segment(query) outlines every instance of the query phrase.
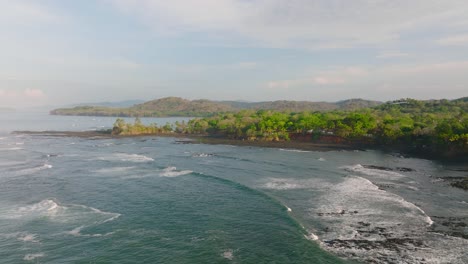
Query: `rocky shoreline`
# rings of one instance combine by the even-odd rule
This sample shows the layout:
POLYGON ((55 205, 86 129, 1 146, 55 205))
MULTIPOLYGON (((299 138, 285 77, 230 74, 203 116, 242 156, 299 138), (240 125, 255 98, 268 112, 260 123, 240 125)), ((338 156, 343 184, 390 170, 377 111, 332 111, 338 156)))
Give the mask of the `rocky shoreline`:
POLYGON ((345 144, 319 143, 295 141, 251 141, 234 139, 230 139, 205 135, 192 134, 170 133, 147 134, 125 135, 113 135, 110 130, 95 131, 14 131, 13 134, 22 134, 42 136, 69 137, 76 137, 94 139, 117 138, 148 137, 167 137, 180 138, 175 143, 182 144, 208 144, 231 145, 241 146, 262 147, 278 148, 295 149, 309 151, 353 150, 358 149, 354 146, 345 144))
MULTIPOLYGON (((112 134, 112 130, 98 130, 94 131, 14 131, 13 134, 23 134, 43 136, 70 137, 76 137, 94 139, 117 138, 140 137, 166 137, 181 138, 175 142, 181 144, 207 144, 230 145, 254 147, 282 148, 287 149, 294 149, 306 151, 328 151, 351 150, 359 150, 372 149, 384 151, 390 153, 408 153, 409 156, 438 160, 448 160, 447 157, 436 155, 430 152, 417 151, 413 150, 408 150, 401 146, 381 146, 365 145, 363 146, 344 142, 338 143, 331 143, 313 142, 297 140, 283 141, 255 141, 225 138, 216 136, 193 134, 188 134, 169 132, 171 133, 120 135, 116 135, 112 134)), ((468 191, 468 174, 467 177, 440 179, 447 182, 453 187, 459 188, 468 191)), ((456 160, 465 161, 468 157, 462 156, 457 159, 451 158, 450 161, 456 160)), ((409 168, 395 168, 399 171, 407 171, 409 168)), ((386 169, 376 167, 374 169, 386 169)))

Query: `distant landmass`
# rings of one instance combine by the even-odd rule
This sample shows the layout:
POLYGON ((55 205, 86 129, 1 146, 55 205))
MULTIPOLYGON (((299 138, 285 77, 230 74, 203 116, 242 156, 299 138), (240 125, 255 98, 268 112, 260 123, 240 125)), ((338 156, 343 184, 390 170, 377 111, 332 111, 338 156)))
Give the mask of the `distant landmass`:
POLYGON ((377 106, 383 102, 360 99, 351 99, 332 103, 328 102, 290 101, 283 100, 279 101, 254 102, 232 101, 190 100, 177 97, 167 97, 146 102, 136 100, 113 103, 99 103, 80 105, 68 108, 61 108, 53 110, 50 113, 54 115, 73 115, 96 116, 133 117, 135 116, 146 117, 181 116, 187 116, 198 117, 209 116, 217 113, 232 112, 248 109, 259 110, 292 111, 290 112, 315 111, 348 110, 352 110, 377 106))
POLYGON ((144 103, 146 101, 142 100, 123 100, 125 101, 109 102, 101 102, 89 103, 85 103, 73 104, 67 107, 73 107, 88 106, 107 107, 117 108, 126 107, 131 107, 135 105, 144 103))
MULTIPOLYGON (((321 102, 289 101, 260 102, 256 103, 229 101, 218 102, 206 100, 187 100, 175 97, 170 97, 151 101, 128 108, 104 108, 87 106, 60 110, 68 114, 83 114, 92 115, 101 109, 103 114, 146 116, 178 115, 191 116, 204 116, 185 122, 168 123, 160 126, 155 124, 145 125, 136 117, 134 123, 128 123, 118 117, 112 129, 99 132, 113 136, 162 135, 201 136, 219 140, 236 140, 266 146, 265 142, 293 142, 290 147, 302 149, 300 142, 345 147, 367 147, 407 153, 425 157, 435 158, 465 160, 468 155, 468 97, 451 100, 426 100, 402 99, 383 103, 358 99, 347 100, 334 103, 321 102)), ((454 186, 466 188, 468 180, 457 181, 454 186)))

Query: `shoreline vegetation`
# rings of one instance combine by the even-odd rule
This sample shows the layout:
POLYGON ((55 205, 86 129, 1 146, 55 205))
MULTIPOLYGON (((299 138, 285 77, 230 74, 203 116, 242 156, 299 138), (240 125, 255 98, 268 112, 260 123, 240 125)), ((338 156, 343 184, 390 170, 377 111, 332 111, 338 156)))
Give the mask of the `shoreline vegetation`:
MULTIPOLYGON (((106 136, 143 136, 154 135, 158 136, 189 137, 200 141, 213 143, 227 141, 231 144, 240 145, 251 145, 310 149, 316 146, 325 146, 329 149, 377 149, 400 152, 427 158, 468 160, 468 96, 455 100, 436 100, 420 101, 412 99, 404 99, 385 103, 369 108, 360 108, 355 110, 311 111, 296 112, 292 111, 258 110, 252 109, 223 113, 214 113, 210 116, 194 118, 186 122, 167 123, 163 125, 154 124, 144 125, 138 116, 133 123, 128 123, 118 117, 111 130, 96 132, 94 136, 111 134, 106 136)), ((79 132, 66 132, 66 134, 80 136, 79 132)))
MULTIPOLYGON (((389 102, 369 108, 361 108, 353 110, 313 111, 304 111, 300 112, 250 109, 231 112, 213 113, 209 116, 196 118, 184 122, 167 123, 163 125, 154 124, 144 125, 138 116, 133 123, 128 123, 118 117, 112 129, 104 131, 84 132, 39 132, 43 135, 90 137, 115 137, 162 136, 188 138, 194 143, 220 144, 282 148, 304 150, 335 150, 374 149, 405 154, 422 158, 468 162, 468 97, 455 100, 434 100, 422 101, 407 99, 389 102)), ((466 181, 462 181, 454 186, 467 186, 466 181)), ((23 132, 23 133, 34 134, 38 132, 23 132)))
POLYGON ((159 126, 156 124, 144 125, 138 117, 132 125, 118 117, 110 134, 115 135, 179 134, 203 136, 212 140, 234 140, 248 142, 242 144, 276 144, 280 143, 300 146, 307 143, 335 146, 343 148, 368 148, 392 150, 425 157, 444 159, 468 159, 468 97, 452 101, 444 100, 421 101, 406 99, 387 103, 371 108, 366 108, 350 111, 306 112, 294 112, 263 110, 243 110, 236 112, 214 114, 210 117, 196 118, 186 122, 178 122, 159 126))

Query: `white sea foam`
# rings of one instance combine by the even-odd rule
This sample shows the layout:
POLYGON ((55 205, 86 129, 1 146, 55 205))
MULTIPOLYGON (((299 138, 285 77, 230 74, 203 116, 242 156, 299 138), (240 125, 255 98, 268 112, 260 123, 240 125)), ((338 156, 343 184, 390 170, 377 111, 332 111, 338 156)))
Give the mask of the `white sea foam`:
POLYGON ((194 171, 188 170, 177 171, 177 168, 175 167, 166 167, 159 175, 159 176, 164 177, 175 177, 184 175, 192 173, 194 171))
POLYGON ((265 189, 282 190, 301 189, 305 188, 305 186, 303 186, 296 182, 284 179, 273 179, 272 181, 265 184, 261 186, 261 187, 265 189))
POLYGON ((27 261, 31 261, 37 259, 35 258, 40 258, 45 256, 45 254, 43 253, 35 253, 31 254, 26 254, 23 259, 23 260, 27 261))
POLYGON ((442 182, 445 181, 441 178, 439 178, 429 181, 432 183, 442 182))
POLYGON ((73 229, 74 230, 66 231, 65 234, 71 235, 77 237, 99 237, 108 236, 114 234, 114 232, 110 232, 103 234, 96 233, 94 234, 82 234, 81 231, 87 226, 80 226, 73 229))
POLYGON ((19 241, 26 242, 31 242, 36 243, 40 242, 38 238, 36 237, 39 235, 26 232, 13 232, 15 233, 1 234, 0 232, 0 238, 11 239, 15 239, 19 241))
POLYGON ((104 174, 113 173, 125 172, 131 170, 135 168, 134 166, 130 166, 128 167, 119 167, 103 168, 95 171, 95 172, 104 174))
POLYGON ((213 154, 201 153, 197 153, 192 155, 194 157, 200 158, 204 158, 213 156, 213 154))
POLYGON ((38 216, 52 216, 58 212, 58 210, 63 210, 64 208, 59 206, 56 202, 50 199, 46 199, 34 204, 17 208, 16 210, 11 210, 10 213, 6 217, 10 218, 17 219, 25 217, 38 216))
POLYGON ((419 188, 418 188, 414 186, 406 186, 406 188, 414 191, 419 191, 419 188))
POLYGON ((36 243, 39 242, 38 237, 37 239, 37 234, 36 234, 24 233, 26 234, 22 234, 16 238, 20 241, 27 242, 32 242, 36 243))
MULTIPOLYGON (((72 204, 62 205, 51 199, 46 199, 34 204, 14 208, 4 211, 0 211, 0 219, 8 219, 18 221, 31 221, 37 219, 58 223, 62 226, 62 230, 55 230, 59 233, 63 233, 76 236, 88 236, 93 237, 110 235, 112 232, 104 234, 81 234, 82 229, 99 225, 112 221, 120 217, 121 214, 102 211, 92 207, 76 204, 72 204)), ((34 242, 36 239, 36 234, 23 233, 17 237, 23 241, 27 241, 34 242)))
POLYGON ((295 149, 283 149, 281 148, 278 150, 283 151, 292 152, 303 153, 312 152, 310 151, 301 150, 295 149))
POLYGON ((118 157, 123 161, 140 162, 145 162, 154 161, 154 159, 143 155, 133 154, 117 154, 118 157))
POLYGON ((146 156, 144 155, 135 154, 117 153, 112 156, 108 157, 101 157, 98 159, 103 160, 115 161, 117 160, 121 161, 138 162, 147 162, 154 161, 154 159, 146 156))
MULTIPOLYGON (((313 202, 316 207, 310 209, 311 217, 318 217, 327 228, 319 233, 321 241, 332 241, 336 240, 343 241, 344 245, 321 243, 325 248, 340 254, 346 253, 354 254, 369 261, 380 254, 396 256, 400 259, 401 252, 410 252, 409 249, 420 247, 419 243, 411 244, 411 240, 404 244, 397 244, 388 248, 377 245, 370 250, 363 250, 355 246, 354 241, 386 241, 390 238, 413 239, 427 235, 428 227, 433 224, 432 220, 421 208, 397 195, 384 191, 367 179, 356 176, 349 176, 341 183, 334 185, 321 197, 313 202), (346 241, 350 241, 348 245, 346 241)), ((418 262, 410 255, 414 253, 404 253, 405 260, 400 263, 407 263, 418 262)), ((420 255, 420 257, 425 249, 421 247, 420 255)))
POLYGON ((175 171, 177 168, 173 166, 170 166, 165 168, 162 170, 165 172, 175 171))
POLYGON ((322 206, 323 212, 341 212, 344 210, 351 211, 358 211, 359 215, 367 215, 372 217, 376 217, 380 220, 384 218, 386 223, 389 220, 393 220, 399 223, 405 219, 400 219, 401 215, 408 218, 413 223, 423 222, 430 225, 432 222, 422 209, 399 196, 382 190, 377 186, 367 179, 356 176, 346 177, 345 182, 335 185, 325 198, 330 202, 322 206), (375 213, 388 214, 378 217, 375 213))
POLYGON ((43 165, 31 168, 24 169, 12 172, 12 175, 17 176, 28 175, 36 173, 42 171, 42 170, 51 169, 53 166, 49 164, 43 164, 43 165))
POLYGON ((321 157, 317 159, 319 160, 317 161, 326 161, 326 159, 321 157))
POLYGON ((263 189, 283 190, 304 189, 312 189, 310 188, 319 189, 326 188, 332 185, 328 182, 317 178, 302 180, 303 179, 280 178, 266 178, 268 182, 260 185, 259 187, 263 189))
POLYGON ((0 150, 3 151, 11 151, 22 150, 25 148, 17 147, 13 147, 9 148, 1 148, 0 150))
POLYGON ((234 256, 234 253, 232 249, 229 249, 225 250, 222 254, 223 258, 230 260, 233 260, 234 256))
POLYGON ((401 178, 405 177, 405 176, 397 172, 368 168, 366 168, 360 164, 357 164, 352 166, 347 166, 341 167, 344 169, 350 172, 357 172, 368 176, 372 176, 378 178, 394 179, 401 178))
POLYGON ((319 237, 313 233, 311 232, 310 232, 306 235, 304 235, 305 238, 309 240, 314 241, 319 240, 319 237))

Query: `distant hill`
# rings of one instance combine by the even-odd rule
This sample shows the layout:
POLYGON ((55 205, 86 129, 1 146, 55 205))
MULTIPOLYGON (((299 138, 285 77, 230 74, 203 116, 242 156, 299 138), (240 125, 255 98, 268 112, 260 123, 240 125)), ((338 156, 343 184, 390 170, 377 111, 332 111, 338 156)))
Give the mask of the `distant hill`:
POLYGON ((126 101, 110 102, 105 102, 87 103, 83 103, 70 105, 69 107, 92 106, 103 107, 111 107, 116 108, 129 107, 146 102, 143 100, 124 100, 126 101))
POLYGON ((71 108, 61 108, 50 111, 52 115, 78 115, 101 116, 144 116, 148 117, 173 116, 206 116, 222 112, 238 111, 242 109, 288 111, 300 112, 301 111, 317 111, 346 110, 372 107, 381 104, 381 102, 358 99, 352 99, 334 103, 326 102, 290 101, 283 100, 279 101, 255 102, 225 101, 195 100, 189 100, 177 97, 167 97, 134 105, 130 107, 110 107, 99 105, 92 105, 78 106, 71 108))
POLYGON ((134 116, 151 117, 174 116, 191 116, 195 117, 208 115, 221 112, 233 111, 236 110, 227 105, 209 100, 194 100, 192 101, 176 97, 167 97, 142 103, 129 107, 116 107, 94 106, 79 106, 71 108, 61 108, 53 110, 50 113, 54 115, 76 115, 99 116, 134 116))
POLYGON ((458 99, 452 100, 455 102, 468 102, 468 97, 463 97, 458 99))
POLYGON ((150 117, 173 116, 206 116, 218 113, 243 110, 242 109, 288 111, 298 112, 305 111, 320 111, 343 110, 350 110, 362 108, 373 107, 382 104, 382 102, 359 99, 351 99, 334 103, 326 102, 292 101, 283 100, 279 101, 253 102, 227 101, 195 100, 189 100, 177 97, 167 97, 138 104, 128 107, 114 107, 86 105, 87 106, 78 106, 71 108, 61 108, 50 111, 54 115, 78 115, 101 116, 139 116, 150 117))
POLYGON ((160 116, 160 115, 173 116, 205 116, 214 113, 225 112, 235 110, 228 105, 208 100, 188 100, 177 97, 169 97, 165 98, 149 101, 135 106, 130 109, 140 112, 147 113, 151 115, 160 116))
MULTIPOLYGON (((409 111, 413 108, 418 108, 424 102, 432 107, 431 111, 438 111, 445 107, 447 103, 453 102, 464 110, 467 106, 468 97, 451 100, 442 99, 421 101, 410 99, 402 99, 384 103, 377 101, 358 99, 351 99, 340 101, 334 103, 330 102, 288 101, 284 100, 276 101, 254 102, 231 101, 189 100, 177 97, 166 97, 145 102, 133 105, 129 107, 112 107, 97 105, 92 105, 78 106, 71 108, 61 108, 53 110, 50 113, 54 115, 76 115, 99 116, 129 116, 152 117, 175 116, 187 116, 196 117, 209 116, 218 113, 239 111, 244 109, 259 110, 268 110, 298 112, 307 111, 322 111, 345 110, 352 110, 377 107, 383 110, 385 109, 389 110, 399 104, 401 111, 409 111)), ((137 101, 127 101, 111 104, 118 105, 130 104, 137 101)))
POLYGON ((382 104, 382 102, 378 101, 367 100, 361 99, 347 99, 349 100, 345 100, 337 102, 336 105, 338 105, 340 109, 347 110, 353 110, 357 109, 364 108, 374 107, 382 104))

